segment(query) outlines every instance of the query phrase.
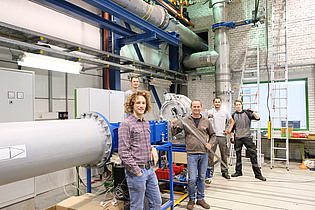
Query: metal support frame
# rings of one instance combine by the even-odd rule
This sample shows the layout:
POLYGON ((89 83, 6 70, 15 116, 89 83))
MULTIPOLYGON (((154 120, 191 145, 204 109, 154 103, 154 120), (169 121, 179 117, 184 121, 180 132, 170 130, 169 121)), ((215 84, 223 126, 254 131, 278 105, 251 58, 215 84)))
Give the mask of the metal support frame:
MULTIPOLYGON (((138 72, 144 75, 148 75, 173 81, 181 82, 185 82, 187 78, 187 74, 179 73, 179 72, 163 68, 133 59, 118 55, 117 45, 114 45, 115 49, 114 50, 117 54, 110 53, 69 41, 38 32, 15 26, 0 21, 0 32, 9 36, 7 37, 14 37, 26 40, 25 42, 20 41, 10 38, 0 37, 0 46, 17 50, 22 53, 25 52, 30 52, 34 50, 41 50, 44 55, 69 60, 76 60, 89 66, 84 68, 84 72, 90 69, 95 69, 104 67, 107 68, 114 68, 119 69, 121 73, 138 72), (82 54, 71 53, 66 50, 65 51, 44 47, 41 44, 47 44, 56 46, 64 49, 71 49, 75 46, 82 54), (34 40, 35 38, 40 40, 38 44, 29 43, 29 40, 34 40), (105 58, 109 58, 110 59, 102 60, 105 58)), ((118 36, 115 33, 114 36, 118 36)))
POLYGON ((131 36, 137 34, 117 24, 103 18, 102 17, 95 14, 73 4, 63 0, 32 0, 32 1, 48 7, 54 10, 68 15, 77 19, 98 27, 105 29, 120 35, 123 36, 131 36))
MULTIPOLYGON (((134 43, 133 45, 136 52, 139 60, 142 62, 144 62, 144 59, 142 55, 139 47, 137 43, 134 43)), ((130 31, 131 29, 130 24, 129 23, 125 23, 125 25, 130 31)), ((118 44, 119 46, 121 45, 119 44, 118 44)), ((117 41, 119 41, 118 39, 117 41)))
MULTIPOLYGON (((162 30, 125 9, 110 1, 106 0, 101 1, 87 0, 83 0, 86 2, 120 19, 133 25, 142 30, 146 33, 156 33, 156 39, 148 43, 156 47, 162 42, 166 42, 174 46, 178 46, 179 40, 179 35, 172 33, 168 33, 162 30)), ((118 24, 112 22, 84 9, 66 1, 62 0, 32 0, 32 1, 48 7, 57 11, 68 15, 77 19, 110 31, 123 36, 131 37, 137 35, 137 33, 123 27, 118 24)))
MULTIPOLYGON (((121 38, 115 39, 116 44, 115 47, 115 54, 119 55, 122 47, 127 44, 133 44, 141 42, 146 42, 158 49, 160 42, 166 42, 172 46, 178 46, 179 40, 179 35, 173 32, 172 33, 168 33, 162 30, 125 9, 110 1, 106 0, 99 1, 97 0, 83 0, 91 5, 120 19, 135 26, 136 27, 144 31, 144 33, 137 33, 132 31, 130 27, 125 28, 119 25, 94 14, 69 2, 60 0, 33 0, 33 1, 68 15, 101 28, 102 28, 110 31, 125 37, 121 38)), ((120 71, 115 68, 110 68, 110 88, 116 90, 120 90, 120 71)), ((144 62, 138 46, 134 45, 140 61, 144 62)))
POLYGON ((179 35, 177 34, 168 33, 162 30, 148 22, 144 20, 136 15, 121 7, 111 1, 107 0, 83 0, 83 1, 100 9, 103 11, 107 12, 136 27, 146 32, 152 32, 156 33, 156 37, 160 40, 169 43, 169 44, 174 46, 178 46, 179 40, 179 35))
POLYGON ((152 92, 154 97, 159 109, 162 107, 160 106, 162 106, 156 90, 154 85, 149 85, 149 88, 152 92))
POLYGON ((174 194, 173 177, 173 172, 172 174, 173 169, 172 162, 173 162, 172 157, 172 143, 170 142, 164 142, 163 144, 156 147, 157 150, 162 151, 167 151, 168 157, 168 161, 172 164, 169 164, 170 177, 170 181, 167 182, 170 184, 170 200, 162 205, 161 208, 161 210, 165 210, 169 208, 174 209, 174 194))

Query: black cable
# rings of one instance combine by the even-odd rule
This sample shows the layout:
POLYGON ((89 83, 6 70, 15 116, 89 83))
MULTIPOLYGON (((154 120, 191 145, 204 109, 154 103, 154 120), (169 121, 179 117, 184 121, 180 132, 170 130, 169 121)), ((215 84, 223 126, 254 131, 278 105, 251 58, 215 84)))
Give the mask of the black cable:
POLYGON ((82 184, 86 187, 85 183, 83 181, 80 176, 79 171, 79 167, 76 167, 76 172, 80 182, 82 184))
POLYGON ((271 121, 271 116, 269 104, 270 96, 269 98, 270 92, 270 74, 268 66, 268 62, 269 58, 268 53, 269 49, 268 44, 269 41, 268 36, 269 31, 268 30, 268 1, 266 1, 266 16, 265 20, 266 34, 266 62, 267 78, 267 83, 268 81, 267 86, 268 87, 267 94, 267 101, 266 99, 267 104, 268 116, 269 121, 271 121))

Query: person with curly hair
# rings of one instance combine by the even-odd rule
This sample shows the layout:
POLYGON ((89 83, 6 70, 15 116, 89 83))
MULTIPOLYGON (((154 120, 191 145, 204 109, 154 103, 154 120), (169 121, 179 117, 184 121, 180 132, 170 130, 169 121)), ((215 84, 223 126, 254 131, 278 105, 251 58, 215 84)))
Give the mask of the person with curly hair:
POLYGON ((158 155, 156 150, 150 143, 150 123, 144 119, 143 115, 151 110, 150 97, 150 93, 147 91, 139 91, 130 95, 127 99, 124 105, 125 107, 125 112, 130 114, 130 116, 122 122, 118 130, 118 154, 125 166, 125 172, 130 198, 130 210, 140 210, 144 209, 144 199, 146 196, 149 204, 148 209, 153 210, 158 210, 161 208, 162 202, 157 178, 152 166, 156 164, 158 160, 158 155))

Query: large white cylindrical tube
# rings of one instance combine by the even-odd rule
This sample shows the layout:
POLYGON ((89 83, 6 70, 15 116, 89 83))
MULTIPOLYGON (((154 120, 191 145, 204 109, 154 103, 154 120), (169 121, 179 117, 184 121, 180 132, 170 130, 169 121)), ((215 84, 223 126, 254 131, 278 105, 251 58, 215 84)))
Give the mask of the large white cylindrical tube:
POLYGON ((107 120, 98 115, 93 113, 88 115, 84 119, 72 120, 40 121, 4 123, 0 123, 0 133, 1 137, 0 142, 0 185, 6 184, 67 168, 79 165, 86 165, 95 166, 104 163, 110 156, 112 144, 110 127, 107 120))

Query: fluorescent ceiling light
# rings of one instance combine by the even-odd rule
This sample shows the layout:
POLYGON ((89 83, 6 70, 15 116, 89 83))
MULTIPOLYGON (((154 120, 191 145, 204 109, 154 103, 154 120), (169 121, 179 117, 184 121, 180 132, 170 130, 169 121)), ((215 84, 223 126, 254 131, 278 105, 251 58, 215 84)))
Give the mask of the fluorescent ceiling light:
POLYGON ((23 57, 22 58, 22 59, 17 61, 18 65, 29 67, 37 68, 47 70, 48 70, 71 73, 75 74, 79 74, 82 69, 82 67, 80 63, 66 60, 47 56, 29 53, 25 52, 23 57))
POLYGON ((150 82, 149 83, 150 85, 162 87, 170 87, 172 84, 172 82, 168 80, 165 80, 156 78, 152 78, 150 82))

